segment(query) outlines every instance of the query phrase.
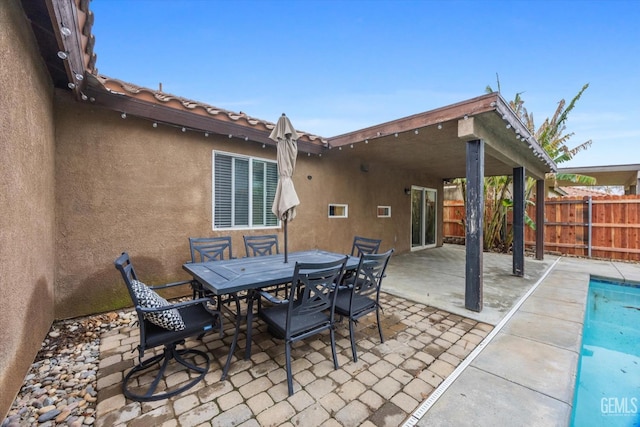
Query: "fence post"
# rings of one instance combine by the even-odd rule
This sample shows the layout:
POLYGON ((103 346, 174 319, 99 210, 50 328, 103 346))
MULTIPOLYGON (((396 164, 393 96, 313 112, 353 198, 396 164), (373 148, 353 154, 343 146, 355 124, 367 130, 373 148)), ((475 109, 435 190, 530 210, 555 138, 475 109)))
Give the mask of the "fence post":
POLYGON ((588 234, 587 233, 588 241, 588 257, 591 258, 592 256, 592 222, 593 224, 592 215, 592 196, 588 196, 588 234))

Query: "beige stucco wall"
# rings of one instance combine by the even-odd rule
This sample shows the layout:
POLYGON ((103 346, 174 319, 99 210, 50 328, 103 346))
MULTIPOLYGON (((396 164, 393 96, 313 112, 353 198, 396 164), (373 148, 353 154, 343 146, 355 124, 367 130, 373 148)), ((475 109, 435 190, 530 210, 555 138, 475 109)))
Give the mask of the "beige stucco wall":
POLYGON ((52 85, 30 29, 25 23, 24 14, 18 0, 2 0, 0 4, 0 264, 0 398, 0 419, 4 418, 53 320, 54 276, 55 269, 54 242, 54 128, 52 101, 52 85))
MULTIPOLYGON (((244 256, 243 234, 270 233, 274 230, 212 231, 212 150, 218 150, 276 160, 276 148, 224 136, 204 137, 202 133, 185 132, 163 125, 153 128, 151 122, 130 116, 123 120, 118 112, 104 110, 87 103, 79 104, 63 95, 57 98, 56 168, 57 208, 57 245, 58 263, 56 293, 56 318, 64 318, 103 311, 130 304, 129 297, 112 261, 123 251, 128 251, 142 280, 153 284, 189 278, 180 266, 189 258, 188 236, 232 235, 235 256, 244 256)), ((394 248, 399 252, 409 250, 410 226, 410 197, 404 194, 404 188, 417 184, 441 189, 442 182, 373 164, 369 165, 369 172, 361 172, 357 153, 336 150, 323 157, 299 155, 294 180, 301 202, 296 219, 289 226, 289 251, 318 248, 348 253, 354 235, 383 238, 382 249, 394 248), (349 219, 331 219, 327 217, 328 203, 344 203, 349 205, 349 219), (377 205, 392 205, 392 218, 376 218, 377 205)), ((280 234, 282 247, 283 230, 276 230, 280 234)))

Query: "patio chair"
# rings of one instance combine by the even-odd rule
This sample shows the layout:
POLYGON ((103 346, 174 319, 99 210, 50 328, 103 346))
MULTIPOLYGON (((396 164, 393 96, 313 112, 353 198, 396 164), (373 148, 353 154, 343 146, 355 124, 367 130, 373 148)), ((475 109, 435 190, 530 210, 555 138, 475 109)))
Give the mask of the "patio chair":
POLYGON ((351 256, 359 257, 364 254, 374 254, 378 253, 381 244, 381 240, 377 239, 366 238, 359 236, 355 236, 353 242, 351 253, 351 256))
POLYGON ((137 401, 152 401, 164 399, 174 396, 196 385, 207 374, 210 363, 209 357, 203 351, 187 348, 178 349, 178 345, 183 345, 186 338, 203 335, 211 330, 219 330, 221 340, 223 333, 222 317, 219 312, 208 307, 214 301, 208 297, 171 304, 155 292, 156 289, 165 289, 186 284, 191 281, 184 281, 151 287, 140 282, 127 253, 123 252, 115 261, 115 266, 121 273, 137 313, 140 332, 140 343, 137 348, 138 352, 138 362, 125 376, 122 386, 123 393, 127 398, 137 401), (165 372, 173 373, 179 369, 185 370, 189 381, 176 387, 164 387, 165 372), (143 360, 145 351, 162 346, 164 347, 162 352, 143 360), (158 373, 150 374, 149 369, 159 367, 158 373), (204 366, 197 365, 197 359, 204 360, 204 366), (174 364, 183 365, 184 369, 174 364))
MULTIPOLYGON (((245 245, 246 255, 247 257, 272 255, 279 254, 278 236, 274 234, 272 235, 243 236, 245 245)), ((288 288, 288 284, 281 284, 268 288, 270 292, 273 292, 276 296, 282 291, 284 291, 286 295, 288 288)), ((258 300, 258 311, 261 307, 261 300, 258 300)))
MULTIPOLYGON (((232 251, 232 243, 230 235, 220 237, 210 237, 198 238, 190 237, 189 242, 190 246, 191 262, 202 262, 215 261, 233 258, 232 251)), ((194 279, 191 284, 193 289, 193 299, 205 296, 205 290, 201 284, 194 279)))
POLYGON ((353 277, 343 282, 344 284, 338 292, 335 308, 335 313, 343 317, 348 317, 353 360, 357 363, 357 355, 355 339, 354 326, 361 317, 375 311, 378 330, 381 342, 384 342, 380 319, 380 307, 379 300, 382 281, 389 260, 394 250, 390 250, 382 254, 362 254, 358 267, 353 277))
MULTIPOLYGON (((355 236, 353 242, 351 252, 351 256, 360 257, 364 254, 374 254, 378 253, 381 243, 381 239, 375 239, 367 238, 359 236, 355 236)), ((343 284, 353 278, 355 272, 349 271, 343 278, 343 284)))
POLYGON ((247 257, 279 254, 278 236, 274 234, 273 235, 243 236, 245 247, 247 257))
POLYGON ((267 323, 269 332, 276 337, 284 339, 285 344, 286 367, 289 397, 293 394, 293 385, 291 367, 291 347, 294 342, 304 339, 329 329, 334 366, 335 370, 339 368, 336 352, 334 326, 334 307, 337 293, 333 292, 343 273, 347 258, 346 256, 340 260, 323 263, 296 263, 291 287, 289 291, 288 300, 279 300, 269 293, 262 291, 260 295, 272 302, 274 306, 263 308, 258 315, 267 323))

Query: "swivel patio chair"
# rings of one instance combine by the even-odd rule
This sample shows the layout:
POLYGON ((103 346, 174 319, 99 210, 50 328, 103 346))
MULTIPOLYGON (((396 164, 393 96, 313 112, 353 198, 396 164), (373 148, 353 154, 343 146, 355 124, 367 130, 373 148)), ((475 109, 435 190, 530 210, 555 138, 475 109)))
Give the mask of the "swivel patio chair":
POLYGON ((378 253, 381 244, 381 240, 377 239, 366 238, 355 235, 352 247, 351 254, 353 256, 359 257, 364 254, 374 254, 378 253))
MULTIPOLYGON (((198 238, 190 237, 189 242, 190 246, 191 262, 202 262, 215 261, 233 258, 232 249, 232 242, 230 236, 222 236, 220 237, 210 237, 198 238)), ((193 299, 206 296, 203 286, 194 279, 191 284, 193 289, 193 299)))
POLYGON ((171 304, 154 291, 158 289, 165 289, 190 283, 189 280, 151 287, 140 282, 127 253, 123 252, 115 261, 115 266, 121 273, 137 313, 140 332, 140 343, 137 348, 138 352, 138 362, 125 376, 122 386, 123 393, 127 398, 137 401, 152 401, 164 399, 174 396, 196 385, 207 374, 210 364, 209 357, 202 350, 177 347, 184 344, 186 338, 202 335, 213 330, 219 330, 221 339, 223 332, 222 317, 219 312, 208 307, 214 301, 208 297, 171 304), (165 372, 173 373, 179 369, 186 370, 189 380, 184 384, 174 387, 165 387, 165 372), (163 346, 163 351, 143 360, 145 351, 163 346), (160 367, 153 376, 149 370, 155 367, 160 367), (204 366, 198 365, 196 359, 204 360, 204 366), (174 366, 175 362, 185 368, 174 366), (150 374, 154 379, 149 381, 150 374))
POLYGON ((291 368, 291 345, 295 342, 309 337, 329 329, 334 366, 335 370, 339 368, 336 352, 334 326, 334 307, 337 294, 335 290, 343 272, 347 260, 346 256, 340 260, 323 263, 296 263, 292 283, 287 300, 279 300, 269 293, 261 292, 262 296, 272 302, 274 306, 263 308, 258 315, 267 323, 269 332, 276 337, 284 339, 285 343, 286 367, 289 397, 293 394, 293 384, 291 368))
POLYGON ((380 305, 379 300, 382 281, 389 260, 394 250, 390 250, 382 254, 363 254, 360 258, 359 264, 355 273, 350 279, 343 281, 343 285, 337 294, 335 313, 343 317, 348 317, 353 360, 357 363, 357 356, 354 326, 361 317, 375 311, 378 330, 381 342, 384 342, 380 318, 380 305))

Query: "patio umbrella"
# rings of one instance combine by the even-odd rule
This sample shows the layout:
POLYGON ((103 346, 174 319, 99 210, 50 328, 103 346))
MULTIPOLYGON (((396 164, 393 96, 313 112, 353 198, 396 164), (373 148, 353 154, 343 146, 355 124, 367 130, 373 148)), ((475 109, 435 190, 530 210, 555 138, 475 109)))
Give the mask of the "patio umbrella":
POLYGON ((289 221, 293 220, 296 214, 296 207, 300 203, 293 184, 292 177, 295 166, 297 154, 297 143, 298 135, 291 123, 283 112, 269 138, 277 142, 277 160, 278 174, 279 178, 272 207, 272 213, 284 222, 284 262, 288 263, 288 242, 287 225, 289 221))

